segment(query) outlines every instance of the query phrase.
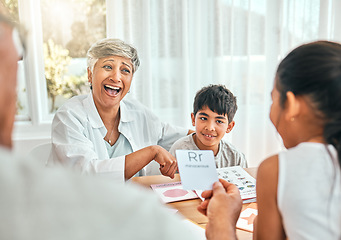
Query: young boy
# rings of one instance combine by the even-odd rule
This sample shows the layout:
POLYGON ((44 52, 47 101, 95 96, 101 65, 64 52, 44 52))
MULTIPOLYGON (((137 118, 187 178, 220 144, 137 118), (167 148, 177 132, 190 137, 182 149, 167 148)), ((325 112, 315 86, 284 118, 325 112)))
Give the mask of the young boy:
POLYGON ((237 109, 236 98, 224 85, 210 85, 199 90, 195 97, 193 107, 193 113, 191 113, 192 125, 196 127, 195 132, 176 141, 170 149, 170 153, 175 157, 175 150, 179 149, 196 150, 212 150, 214 154, 217 168, 227 167, 239 165, 244 168, 248 166, 244 154, 238 151, 235 147, 225 140, 223 139, 224 135, 232 130, 235 124, 233 118, 237 109))

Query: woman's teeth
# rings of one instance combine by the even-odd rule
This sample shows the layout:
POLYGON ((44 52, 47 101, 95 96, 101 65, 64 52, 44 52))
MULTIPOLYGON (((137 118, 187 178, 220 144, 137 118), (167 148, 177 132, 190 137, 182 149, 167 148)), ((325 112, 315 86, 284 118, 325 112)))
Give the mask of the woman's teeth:
POLYGON ((119 93, 120 89, 119 87, 115 87, 108 85, 104 85, 106 91, 111 95, 117 95, 119 93))

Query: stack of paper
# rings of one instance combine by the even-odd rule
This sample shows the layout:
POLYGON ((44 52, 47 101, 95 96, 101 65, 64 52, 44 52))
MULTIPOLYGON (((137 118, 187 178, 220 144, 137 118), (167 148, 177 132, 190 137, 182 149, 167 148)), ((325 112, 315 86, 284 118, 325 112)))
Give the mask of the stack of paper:
POLYGON ((235 184, 239 189, 243 203, 247 203, 256 202, 256 180, 242 168, 239 166, 235 166, 231 167, 221 168, 217 169, 218 175, 218 177, 224 179, 229 182, 235 184))

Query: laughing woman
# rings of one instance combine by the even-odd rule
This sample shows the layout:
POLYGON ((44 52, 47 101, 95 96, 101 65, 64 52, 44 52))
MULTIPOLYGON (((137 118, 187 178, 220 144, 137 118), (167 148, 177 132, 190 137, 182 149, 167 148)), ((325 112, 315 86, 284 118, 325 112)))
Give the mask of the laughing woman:
POLYGON ((168 151, 173 142, 187 134, 188 130, 163 123, 149 110, 137 101, 126 96, 129 91, 133 76, 139 65, 139 59, 134 48, 118 39, 103 39, 92 45, 87 54, 88 78, 92 91, 89 95, 73 97, 60 108, 55 115, 52 126, 52 152, 49 162, 58 163, 79 170, 84 173, 92 173, 109 175, 119 181, 127 180, 139 172, 143 175, 152 175, 161 173, 172 178, 177 168, 176 160, 168 151))

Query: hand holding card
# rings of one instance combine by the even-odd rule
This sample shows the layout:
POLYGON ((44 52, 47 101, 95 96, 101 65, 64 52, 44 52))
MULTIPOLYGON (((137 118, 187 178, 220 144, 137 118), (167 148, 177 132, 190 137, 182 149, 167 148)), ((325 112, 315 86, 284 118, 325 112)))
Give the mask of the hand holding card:
POLYGON ((181 178, 183 189, 190 190, 211 190, 214 182, 218 181, 218 177, 215 164, 214 158, 213 151, 209 150, 176 150, 176 156, 178 164, 179 173, 181 178))

